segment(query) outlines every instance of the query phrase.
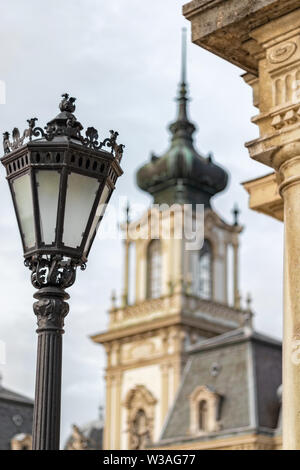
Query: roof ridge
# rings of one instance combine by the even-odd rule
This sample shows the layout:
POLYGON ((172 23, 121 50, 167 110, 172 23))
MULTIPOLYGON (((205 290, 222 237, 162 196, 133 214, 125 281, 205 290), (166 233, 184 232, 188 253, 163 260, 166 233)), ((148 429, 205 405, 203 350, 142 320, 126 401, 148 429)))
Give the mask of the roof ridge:
POLYGON ((255 340, 271 343, 275 345, 281 345, 281 341, 278 339, 266 334, 255 331, 254 329, 248 326, 242 326, 244 327, 237 328, 224 333, 223 334, 214 336, 205 340, 201 340, 196 344, 189 346, 187 350, 188 353, 193 353, 197 352, 202 349, 205 349, 211 346, 221 344, 234 342, 236 340, 245 339, 257 339, 255 340))
POLYGON ((22 394, 14 391, 5 387, 1 386, 0 389, 0 399, 10 400, 13 401, 17 401, 29 404, 33 404, 34 403, 33 399, 30 398, 25 395, 22 394))

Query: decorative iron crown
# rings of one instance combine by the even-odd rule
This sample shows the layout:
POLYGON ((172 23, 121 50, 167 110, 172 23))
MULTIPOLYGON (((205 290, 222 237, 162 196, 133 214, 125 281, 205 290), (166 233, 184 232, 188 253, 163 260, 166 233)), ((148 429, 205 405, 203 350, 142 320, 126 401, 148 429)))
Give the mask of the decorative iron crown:
POLYGON ((76 98, 71 97, 66 93, 62 95, 62 100, 59 105, 61 113, 44 127, 45 131, 40 127, 34 127, 38 118, 32 118, 27 120, 28 124, 28 128, 24 130, 22 137, 18 128, 14 128, 12 132, 12 140, 10 140, 10 132, 3 132, 3 143, 4 153, 7 154, 23 146, 26 140, 31 142, 33 137, 39 137, 50 141, 59 136, 66 136, 69 140, 72 138, 80 141, 83 146, 97 150, 107 147, 111 149, 111 152, 120 163, 125 145, 117 143, 118 132, 110 130, 110 136, 102 141, 99 141, 98 131, 93 127, 87 127, 84 138, 81 134, 83 127, 73 113, 76 109, 75 102, 76 98))

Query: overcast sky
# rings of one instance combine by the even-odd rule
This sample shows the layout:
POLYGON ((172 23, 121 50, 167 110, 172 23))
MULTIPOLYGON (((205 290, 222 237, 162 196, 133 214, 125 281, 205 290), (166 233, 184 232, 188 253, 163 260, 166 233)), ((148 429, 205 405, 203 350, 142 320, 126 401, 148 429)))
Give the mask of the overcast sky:
MULTIPOLYGON (((244 298, 248 290, 252 295, 256 329, 281 338, 283 230, 282 223, 248 210, 248 197, 240 182, 270 172, 269 168, 250 160, 243 143, 256 137, 258 131, 249 119, 258 112, 252 105, 251 89, 239 78, 243 71, 190 43, 190 25, 181 15, 182 0, 152 0, 146 3, 139 0, 53 0, 49 2, 12 0, 8 3, 1 0, 0 29, 0 80, 5 80, 7 92, 5 105, 0 105, 0 133, 18 126, 23 130, 27 118, 37 116, 42 126, 57 114, 61 94, 67 92, 77 98, 76 115, 83 125, 96 127, 101 137, 107 137, 109 129, 116 129, 126 147, 122 163, 124 175, 119 181, 111 203, 117 206, 120 197, 149 206, 151 199, 135 186, 135 170, 148 160, 150 152, 162 153, 168 147, 169 135, 165 127, 175 116, 175 97, 179 79, 180 57, 180 31, 182 26, 188 27, 188 78, 191 96, 190 115, 198 130, 196 137, 198 149, 205 154, 212 150, 215 160, 228 169, 231 176, 227 190, 214 199, 214 209, 228 222, 232 221, 232 207, 236 201, 242 210, 240 221, 245 227, 241 240, 241 291, 244 298)), ((64 342, 62 406, 62 436, 66 437, 73 422, 80 425, 97 417, 99 405, 104 403, 104 376, 105 357, 101 346, 95 345, 89 340, 89 335, 106 329, 111 290, 114 286, 120 295, 123 255, 121 241, 102 240, 98 237, 93 246, 87 270, 78 274, 77 282, 71 289, 70 313, 66 319, 64 342)), ((5 386, 33 397, 36 351, 35 317, 32 311, 32 293, 29 271, 23 265, 21 245, 3 168, 1 168, 0 192, 1 204, 0 232, 1 288, 0 339, 6 343, 6 364, 1 366, 5 386)))

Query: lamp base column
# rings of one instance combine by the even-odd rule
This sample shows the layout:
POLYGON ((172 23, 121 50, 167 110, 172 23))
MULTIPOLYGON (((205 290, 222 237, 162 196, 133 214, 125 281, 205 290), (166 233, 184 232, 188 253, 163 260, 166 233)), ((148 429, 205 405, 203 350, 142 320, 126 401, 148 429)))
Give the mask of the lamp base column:
POLYGON ((62 338, 64 322, 64 317, 68 314, 69 305, 64 301, 70 297, 62 288, 56 287, 43 287, 33 296, 38 300, 34 304, 33 308, 37 318, 38 330, 37 328, 38 338, 36 380, 33 426, 33 450, 59 450, 60 436, 61 383, 62 357, 62 338))

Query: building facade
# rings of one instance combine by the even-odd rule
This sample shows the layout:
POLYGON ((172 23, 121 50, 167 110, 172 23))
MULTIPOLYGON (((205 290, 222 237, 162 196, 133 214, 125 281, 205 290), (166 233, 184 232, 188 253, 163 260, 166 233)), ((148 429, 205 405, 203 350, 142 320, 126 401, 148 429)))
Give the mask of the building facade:
POLYGON ((258 399, 272 405, 269 422, 259 421, 256 400, 249 397, 262 393, 261 386, 258 393, 253 362, 256 349, 251 346, 253 341, 259 342, 252 329, 252 315, 250 307, 242 309, 240 303, 238 261, 239 237, 243 227, 239 225, 237 209, 232 224, 225 222, 211 206, 211 197, 225 189, 228 179, 226 171, 214 162, 211 154, 203 155, 196 150, 193 138, 195 127, 188 117, 187 107, 188 103, 186 77, 185 44, 183 40, 182 69, 179 89, 176 120, 170 125, 171 141, 168 151, 161 156, 151 155, 150 161, 137 171, 137 185, 153 196, 154 203, 139 220, 125 222, 124 227, 126 238, 124 244, 125 257, 124 284, 121 306, 117 306, 115 296, 109 315, 109 330, 92 336, 93 341, 104 346, 107 356, 106 383, 106 410, 103 449, 138 449, 158 447, 179 448, 189 447, 210 448, 212 440, 216 447, 222 448, 224 439, 247 434, 257 439, 265 423, 268 430, 262 439, 268 449, 277 425, 279 403, 276 392, 281 382, 280 361, 280 345, 267 341, 277 375, 270 384, 270 393, 258 399), (130 249, 135 251, 135 302, 128 305, 130 249), (201 233, 201 240, 192 240, 192 234, 197 238, 201 233), (236 403, 236 396, 240 394, 240 403, 236 403), (240 346, 227 345, 237 342, 240 346), (200 369, 203 362, 205 373, 200 369))
POLYGON ((177 395, 168 415, 158 443, 154 443, 154 448, 173 449, 264 450, 273 450, 281 448, 280 410, 281 358, 281 343, 269 337, 256 333, 251 327, 247 326, 200 342, 189 348, 189 357, 177 395))

